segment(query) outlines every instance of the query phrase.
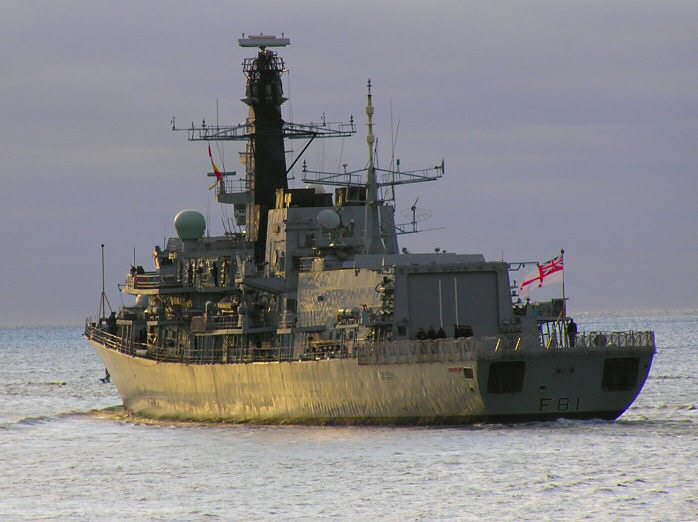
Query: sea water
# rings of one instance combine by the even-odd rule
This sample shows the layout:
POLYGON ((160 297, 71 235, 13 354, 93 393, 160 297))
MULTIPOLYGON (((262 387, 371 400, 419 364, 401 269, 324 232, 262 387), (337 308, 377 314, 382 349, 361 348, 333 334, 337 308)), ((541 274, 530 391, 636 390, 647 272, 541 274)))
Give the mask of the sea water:
POLYGON ((80 327, 0 328, 0 520, 491 520, 698 520, 698 310, 677 312, 576 314, 580 330, 655 330, 658 350, 649 378, 637 402, 617 421, 562 421, 513 425, 481 425, 453 428, 264 426, 172 423, 137 420, 124 413, 114 385, 100 382, 105 368, 81 335, 80 327))

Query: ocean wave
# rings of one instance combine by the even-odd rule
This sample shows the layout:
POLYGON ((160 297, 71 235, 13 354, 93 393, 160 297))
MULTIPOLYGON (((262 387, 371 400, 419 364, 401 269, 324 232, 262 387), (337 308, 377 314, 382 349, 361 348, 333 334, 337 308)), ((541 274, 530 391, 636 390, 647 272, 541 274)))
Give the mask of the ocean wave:
POLYGON ((94 409, 84 413, 91 418, 98 420, 141 426, 178 427, 194 428, 201 427, 209 427, 218 428, 224 426, 244 426, 241 424, 237 424, 222 422, 211 422, 187 420, 163 419, 151 418, 137 415, 127 410, 121 405, 117 405, 98 409, 94 409))
POLYGON ((87 417, 91 417, 96 416, 103 412, 107 414, 112 411, 116 412, 123 411, 123 407, 120 405, 99 409, 77 410, 72 410, 50 414, 29 416, 14 420, 0 420, 0 429, 9 429, 13 427, 29 427, 59 421, 70 418, 87 417))
POLYGON ((611 425, 617 421, 601 419, 569 419, 561 418, 553 420, 509 423, 500 423, 488 422, 464 425, 462 426, 441 426, 427 427, 427 429, 464 430, 498 431, 503 430, 509 431, 516 430, 564 429, 575 427, 604 426, 611 425))
POLYGON ((682 430, 686 429, 695 430, 695 420, 688 417, 684 418, 667 417, 663 418, 641 416, 634 418, 622 418, 617 421, 618 425, 630 428, 644 428, 674 430, 678 429, 682 430))
POLYGON ((35 395, 51 395, 55 393, 60 393, 56 390, 63 389, 67 389, 68 381, 25 381, 23 382, 13 382, 5 383, 0 386, 0 396, 17 397, 29 397, 35 395))
POLYGON ((93 409, 86 413, 86 415, 94 419, 113 421, 123 421, 129 419, 131 415, 121 404, 98 409, 93 409))
POLYGON ((665 411, 670 411, 668 412, 677 411, 675 412, 684 411, 695 411, 698 407, 694 402, 686 403, 673 403, 659 402, 654 404, 644 404, 640 407, 637 407, 636 411, 652 410, 665 411))
POLYGON ((659 375, 657 376, 651 376, 650 378, 654 380, 660 381, 661 380, 684 380, 688 378, 686 376, 672 375, 659 375))
POLYGON ((192 428, 193 427, 218 427, 235 425, 242 426, 241 424, 237 424, 221 422, 207 422, 188 420, 162 419, 152 418, 137 415, 127 410, 121 405, 117 405, 100 409, 95 409, 85 414, 95 419, 116 422, 138 426, 182 427, 192 428))
POLYGON ((30 417, 26 417, 19 420, 15 422, 16 425, 25 426, 31 426, 41 424, 43 424, 54 421, 59 420, 70 415, 57 414, 59 415, 42 415, 30 417))

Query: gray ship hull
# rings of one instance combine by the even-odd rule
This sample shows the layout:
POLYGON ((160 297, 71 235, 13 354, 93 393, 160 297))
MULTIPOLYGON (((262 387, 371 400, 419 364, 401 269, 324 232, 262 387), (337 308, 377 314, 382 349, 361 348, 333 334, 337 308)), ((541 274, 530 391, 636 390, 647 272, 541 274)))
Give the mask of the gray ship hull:
POLYGON ((563 298, 532 302, 523 291, 562 280, 565 253, 541 264, 518 285, 509 277, 534 262, 487 261, 483 254, 427 253, 411 253, 398 245, 398 234, 417 232, 421 209, 411 206, 412 223, 397 223, 395 193, 397 186, 439 180, 445 173, 444 163, 424 170, 378 169, 373 128, 374 109, 370 81, 366 98, 368 161, 364 169, 324 172, 301 167, 305 188, 289 188, 288 175, 315 138, 348 137, 355 133, 355 123, 296 124, 282 120, 284 61, 270 47, 286 47, 289 39, 263 35, 239 40, 242 47, 258 47, 257 57, 244 59, 246 120, 242 125, 194 124, 186 130, 190 141, 244 142, 244 177, 228 179, 234 172, 219 172, 209 145, 218 202, 233 206, 231 220, 223 212, 224 235, 210 235, 205 216, 196 210, 181 210, 173 221, 178 234, 153 249, 154 270, 147 271, 134 259, 123 291, 135 297, 134 303, 106 316, 107 301, 103 286, 98 319, 87 321, 85 333, 105 363, 128 411, 144 417, 228 422, 341 424, 461 424, 488 421, 530 421, 560 418, 617 418, 634 402, 646 380, 655 348, 653 332, 580 332, 567 314, 563 280, 563 298), (287 169, 286 139, 309 140, 287 169))
POLYGON ((356 359, 338 359, 285 362, 262 362, 243 364, 186 364, 157 361, 125 354, 89 340, 107 367, 128 411, 138 416, 161 419, 247 423, 308 424, 400 424, 423 425, 534 421, 561 418, 589 418, 614 419, 621 415, 637 397, 647 377, 655 347, 624 348, 621 352, 587 349, 563 352, 541 349, 526 353, 496 352, 479 353, 460 361, 362 363, 356 359), (629 355, 638 362, 634 385, 609 390, 604 368, 607 360, 629 355), (493 385, 492 364, 502 361, 526 365, 519 391, 512 391, 493 385))

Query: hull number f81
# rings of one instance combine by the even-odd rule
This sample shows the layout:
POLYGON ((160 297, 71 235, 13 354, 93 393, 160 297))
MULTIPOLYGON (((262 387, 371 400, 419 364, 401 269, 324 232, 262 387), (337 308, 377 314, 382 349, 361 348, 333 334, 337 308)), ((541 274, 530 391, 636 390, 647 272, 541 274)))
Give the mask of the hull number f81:
POLYGON ((571 411, 579 411, 580 401, 580 397, 574 398, 561 397, 556 399, 550 398, 541 398, 539 404, 539 412, 552 411, 562 412, 571 411))

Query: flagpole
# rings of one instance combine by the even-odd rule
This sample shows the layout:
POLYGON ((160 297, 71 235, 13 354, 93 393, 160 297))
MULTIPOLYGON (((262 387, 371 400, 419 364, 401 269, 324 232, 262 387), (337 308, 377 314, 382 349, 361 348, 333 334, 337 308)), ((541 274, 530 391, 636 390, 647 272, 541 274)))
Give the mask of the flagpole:
POLYGON ((565 284, 564 253, 564 249, 561 249, 560 252, 561 259, 563 264, 562 277, 562 289, 563 311, 563 319, 565 322, 567 317, 566 314, 566 307, 565 284))

